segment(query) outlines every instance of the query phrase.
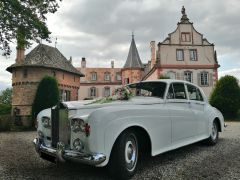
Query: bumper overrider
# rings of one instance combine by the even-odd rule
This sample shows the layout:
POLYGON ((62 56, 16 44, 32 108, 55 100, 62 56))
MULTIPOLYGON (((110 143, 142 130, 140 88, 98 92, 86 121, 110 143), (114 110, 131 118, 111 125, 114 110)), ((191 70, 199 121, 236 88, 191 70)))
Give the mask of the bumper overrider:
POLYGON ((72 161, 90 165, 98 165, 105 161, 106 160, 106 156, 104 154, 96 153, 92 154, 88 154, 80 152, 69 150, 65 150, 65 147, 63 143, 59 142, 56 149, 51 147, 47 147, 41 139, 37 138, 36 137, 33 141, 33 143, 37 152, 38 152, 41 157, 50 157, 48 158, 43 158, 51 161, 56 161, 54 162, 61 161, 59 162, 72 161))

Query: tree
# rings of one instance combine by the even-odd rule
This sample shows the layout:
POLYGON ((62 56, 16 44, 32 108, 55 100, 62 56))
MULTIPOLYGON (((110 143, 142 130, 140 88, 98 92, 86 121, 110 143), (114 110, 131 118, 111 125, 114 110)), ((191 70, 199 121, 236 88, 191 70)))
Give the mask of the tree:
POLYGON ((17 40, 17 47, 22 49, 30 47, 31 43, 30 41, 34 41, 38 42, 42 39, 50 41, 49 37, 50 33, 46 24, 46 13, 55 13, 59 7, 58 3, 63 0, 1 0, 0 3, 0 50, 3 50, 3 55, 10 55, 11 51, 9 44, 15 40, 17 40))
POLYGON ((11 113, 11 109, 12 95, 12 89, 10 88, 8 88, 4 90, 0 93, 0 115, 5 114, 9 114, 11 113))
POLYGON ((47 76, 45 76, 40 82, 38 86, 35 98, 33 103, 32 110, 32 117, 35 119, 37 115, 40 111, 44 109, 49 108, 59 103, 60 99, 59 96, 59 92, 57 80, 53 77, 47 76))
POLYGON ((222 77, 217 83, 215 88, 212 93, 210 97, 210 104, 220 110, 223 114, 225 118, 235 118, 240 107, 240 88, 238 84, 238 80, 233 76, 225 75, 227 76, 222 77))
POLYGON ((0 93, 0 104, 11 105, 12 99, 12 88, 8 88, 4 90, 0 93))

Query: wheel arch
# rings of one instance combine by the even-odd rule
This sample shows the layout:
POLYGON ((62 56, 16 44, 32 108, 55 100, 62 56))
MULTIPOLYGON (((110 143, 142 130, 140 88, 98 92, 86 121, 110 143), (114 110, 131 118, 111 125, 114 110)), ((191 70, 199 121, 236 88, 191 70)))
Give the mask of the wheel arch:
POLYGON ((215 116, 214 121, 216 121, 218 127, 218 131, 221 132, 222 132, 222 128, 220 120, 217 116, 216 118, 215 116))
POLYGON ((127 127, 124 129, 117 135, 111 148, 110 155, 111 158, 112 151, 115 145, 122 134, 126 131, 132 131, 136 133, 137 138, 139 147, 139 151, 144 154, 151 155, 152 149, 152 143, 151 138, 149 134, 146 129, 141 126, 137 125, 134 125, 127 127), (142 148, 146 147, 145 148, 145 149, 142 148))

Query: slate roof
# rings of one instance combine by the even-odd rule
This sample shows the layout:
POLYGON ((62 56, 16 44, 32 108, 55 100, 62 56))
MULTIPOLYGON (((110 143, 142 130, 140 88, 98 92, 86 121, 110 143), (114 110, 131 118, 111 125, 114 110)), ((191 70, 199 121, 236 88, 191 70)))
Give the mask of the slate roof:
POLYGON ((81 76, 85 76, 73 66, 70 61, 67 60, 57 48, 53 47, 44 44, 40 44, 37 46, 30 52, 26 55, 24 61, 21 63, 16 63, 5 69, 11 73, 13 68, 22 67, 43 67, 56 69, 61 70, 75 74, 81 76))
POLYGON ((132 39, 128 55, 127 59, 123 68, 143 68, 143 65, 139 56, 137 48, 135 43, 134 36, 132 36, 132 39))

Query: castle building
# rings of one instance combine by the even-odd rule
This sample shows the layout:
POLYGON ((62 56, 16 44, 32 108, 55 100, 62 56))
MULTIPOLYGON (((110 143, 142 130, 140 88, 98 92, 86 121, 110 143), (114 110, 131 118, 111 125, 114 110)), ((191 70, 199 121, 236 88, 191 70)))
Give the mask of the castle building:
POLYGON ((218 79, 218 72, 217 70, 219 66, 217 59, 216 51, 214 49, 214 44, 209 42, 205 37, 194 28, 193 23, 189 21, 183 6, 182 11, 182 17, 180 21, 177 25, 177 29, 173 32, 169 34, 167 38, 163 42, 159 42, 156 51, 156 46, 154 41, 150 42, 151 52, 151 68, 147 74, 141 79, 145 80, 149 80, 158 79, 162 75, 167 76, 172 79, 176 79, 185 80, 201 86, 208 98, 218 79))
POLYGON ((141 61, 133 35, 132 37, 128 55, 123 68, 115 68, 113 60, 108 68, 87 67, 87 60, 82 57, 81 66, 76 68, 72 65, 72 60, 67 60, 56 48, 41 44, 36 47, 28 54, 24 57, 24 50, 18 48, 17 53, 16 63, 6 69, 12 73, 13 98, 12 102, 13 114, 24 119, 28 118, 31 114, 31 108, 35 95, 38 84, 44 75, 55 76, 58 81, 62 101, 91 99, 110 96, 116 88, 126 84, 133 83, 144 80, 154 80, 158 79, 162 76, 167 76, 172 79, 185 80, 201 86, 207 96, 209 97, 218 79, 218 69, 219 65, 217 59, 217 55, 214 48, 214 44, 209 42, 205 37, 194 28, 193 23, 189 21, 183 6, 182 8, 182 16, 175 31, 169 34, 163 42, 159 42, 156 47, 155 41, 150 41, 150 46, 151 56, 149 61, 145 64, 141 61), (81 76, 81 85, 80 83, 81 76))
POLYGON ((79 99, 81 100, 88 99, 92 99, 100 97, 107 97, 111 95, 115 89, 121 86, 122 84, 121 68, 115 68, 114 65, 114 61, 111 61, 111 66, 108 68, 93 68, 87 67, 87 60, 84 58, 82 58, 81 65, 81 67, 77 68, 78 70, 82 72, 86 76, 81 78, 81 85, 79 91, 79 99))
POLYGON ((123 85, 140 81, 142 78, 144 70, 144 67, 141 60, 135 43, 134 36, 135 35, 132 35, 132 39, 128 54, 127 59, 121 71, 122 73, 122 83, 123 85))
POLYGON ((13 115, 24 122, 30 118, 32 106, 35 96, 38 85, 42 78, 46 75, 53 76, 57 79, 60 91, 62 101, 78 100, 78 92, 80 84, 80 77, 85 76, 75 68, 73 66, 71 60, 67 60, 60 52, 57 48, 42 44, 39 44, 29 53, 25 57, 24 53, 24 49, 17 49, 16 63, 7 68, 7 72, 8 71, 12 73, 12 83, 13 91, 12 98, 12 115, 13 115))

